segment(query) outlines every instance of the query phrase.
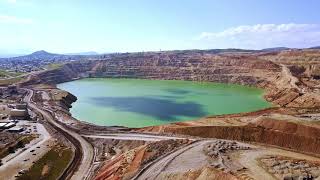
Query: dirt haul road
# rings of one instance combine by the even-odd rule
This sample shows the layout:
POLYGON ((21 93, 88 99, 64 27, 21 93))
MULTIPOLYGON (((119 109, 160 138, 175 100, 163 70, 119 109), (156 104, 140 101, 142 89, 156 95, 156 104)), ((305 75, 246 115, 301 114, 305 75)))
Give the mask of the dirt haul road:
POLYGON ((61 133, 74 145, 75 151, 75 156, 72 162, 62 176, 63 179, 71 179, 69 178, 76 180, 82 179, 86 179, 88 176, 94 157, 94 150, 91 144, 86 141, 83 137, 73 131, 68 129, 54 120, 53 113, 42 109, 32 102, 31 99, 33 95, 33 91, 29 89, 24 89, 28 91, 28 94, 25 96, 24 101, 27 102, 29 107, 35 111, 43 115, 44 118, 57 130, 61 133))
POLYGON ((130 140, 149 141, 156 141, 169 140, 173 140, 184 139, 195 140, 193 139, 180 137, 172 136, 155 135, 147 134, 128 133, 107 133, 109 134, 105 134, 87 135, 82 135, 85 137, 92 138, 107 139, 126 140, 130 140))
MULTIPOLYGON (((166 156, 152 163, 135 176, 133 179, 140 180, 148 180, 159 179, 159 175, 166 170, 175 159, 182 155, 191 151, 195 148, 200 148, 209 141, 195 141, 195 142, 169 154, 166 156)), ((199 164, 193 164, 192 166, 198 165, 201 166, 205 159, 197 157, 200 159, 199 164)), ((184 169, 184 167, 181 163, 179 168, 184 169)), ((188 166, 188 164, 185 165, 188 166)))

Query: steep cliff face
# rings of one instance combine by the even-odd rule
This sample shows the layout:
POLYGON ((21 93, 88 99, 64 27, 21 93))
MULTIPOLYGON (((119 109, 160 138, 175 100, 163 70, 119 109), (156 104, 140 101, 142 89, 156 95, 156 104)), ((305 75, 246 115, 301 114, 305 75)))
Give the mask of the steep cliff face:
POLYGON ((86 76, 87 72, 88 72, 92 69, 96 62, 92 61, 87 61, 83 62, 69 63, 64 65, 59 68, 51 70, 48 70, 35 75, 31 75, 27 81, 21 83, 21 85, 26 86, 26 85, 43 84, 56 84, 69 81, 86 76))
POLYGON ((210 55, 206 56, 198 55, 190 55, 162 54, 158 54, 117 57, 106 61, 99 61, 95 69, 91 74, 92 77, 122 77, 137 78, 179 80, 206 81, 213 82, 234 83, 246 85, 255 85, 264 80, 263 75, 268 72, 278 72, 282 69, 276 64, 269 61, 261 61, 250 56, 224 56, 210 55))
POLYGON ((265 80, 265 75, 267 74, 275 76, 279 72, 281 71, 281 67, 275 63, 269 61, 257 59, 255 56, 243 55, 206 55, 192 54, 191 52, 186 54, 165 53, 137 54, 119 55, 106 60, 80 62, 70 63, 65 65, 58 69, 46 71, 35 77, 32 77, 30 83, 58 83, 70 80, 71 79, 88 75, 91 77, 112 77, 135 78, 162 79, 169 79, 185 80, 218 82, 244 84, 245 85, 255 85, 265 80))

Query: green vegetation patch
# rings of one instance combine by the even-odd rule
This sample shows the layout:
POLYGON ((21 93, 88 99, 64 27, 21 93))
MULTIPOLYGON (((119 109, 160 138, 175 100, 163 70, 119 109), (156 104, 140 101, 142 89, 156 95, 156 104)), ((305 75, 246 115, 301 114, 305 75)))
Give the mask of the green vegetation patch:
POLYGON ((59 63, 51 63, 53 64, 49 64, 47 67, 47 68, 52 70, 53 69, 57 69, 63 66, 63 64, 59 63))
POLYGON ((0 80, 0 85, 9 85, 17 83, 23 80, 23 78, 21 77, 14 77, 16 78, 1 79, 0 80))
POLYGON ((71 149, 64 146, 58 145, 54 147, 49 151, 41 158, 24 174, 17 178, 19 180, 30 180, 37 179, 54 180, 58 178, 65 169, 69 163, 72 159, 73 153, 71 149))
POLYGON ((9 71, 2 69, 0 69, 0 78, 10 78, 19 76, 25 74, 21 72, 15 72, 9 71))

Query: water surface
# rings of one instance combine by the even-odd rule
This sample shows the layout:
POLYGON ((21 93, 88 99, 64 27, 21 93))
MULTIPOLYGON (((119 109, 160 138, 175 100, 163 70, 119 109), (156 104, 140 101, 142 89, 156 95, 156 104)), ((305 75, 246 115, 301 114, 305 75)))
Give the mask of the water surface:
POLYGON ((180 121, 196 119, 208 115, 217 115, 252 111, 268 107, 271 105, 262 98, 263 92, 261 89, 237 85, 183 81, 150 80, 132 79, 88 78, 59 84, 58 87, 75 95, 78 99, 73 105, 71 112, 74 117, 80 120, 100 125, 115 126, 138 127, 157 125, 180 121))

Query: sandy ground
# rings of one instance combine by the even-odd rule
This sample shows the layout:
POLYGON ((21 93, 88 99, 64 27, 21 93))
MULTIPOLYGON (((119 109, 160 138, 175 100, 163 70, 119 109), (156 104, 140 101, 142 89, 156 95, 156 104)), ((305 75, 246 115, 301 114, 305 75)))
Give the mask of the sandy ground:
POLYGON ((11 154, 3 159, 3 164, 0 168, 0 179, 4 179, 8 180, 15 179, 14 176, 16 176, 20 170, 26 170, 32 166, 33 162, 37 161, 39 159, 48 151, 49 151, 50 147, 46 146, 51 144, 51 137, 50 135, 43 125, 38 123, 32 123, 32 128, 34 124, 35 125, 37 130, 40 135, 39 138, 33 140, 28 144, 25 146, 24 150, 20 149, 13 154, 11 154), (33 152, 29 152, 33 150, 35 151, 33 152), (39 147, 41 148, 36 148, 39 147), (32 155, 35 154, 37 155, 32 155))

